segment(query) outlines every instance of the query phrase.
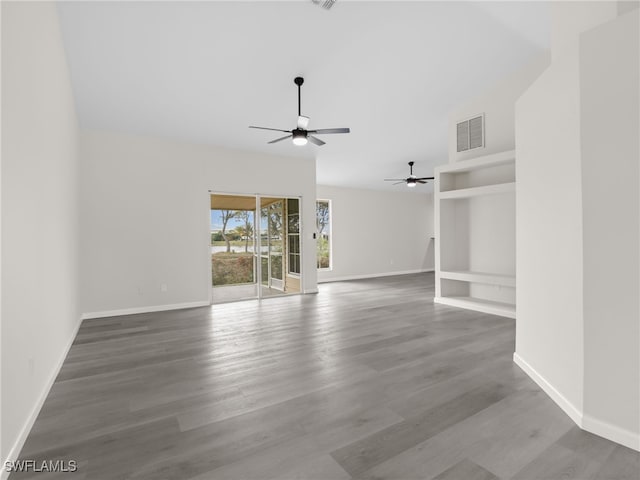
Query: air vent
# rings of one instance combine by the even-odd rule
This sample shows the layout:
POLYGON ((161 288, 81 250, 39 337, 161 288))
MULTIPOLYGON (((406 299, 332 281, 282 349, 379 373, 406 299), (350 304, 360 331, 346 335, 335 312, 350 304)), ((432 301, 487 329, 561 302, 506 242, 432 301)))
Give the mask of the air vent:
POLYGON ((313 3, 319 5, 328 10, 331 8, 336 1, 337 0, 312 0, 313 3))
POLYGON ((484 115, 479 115, 461 122, 457 123, 456 129, 457 133, 457 152, 461 152, 477 148, 484 147, 484 115))

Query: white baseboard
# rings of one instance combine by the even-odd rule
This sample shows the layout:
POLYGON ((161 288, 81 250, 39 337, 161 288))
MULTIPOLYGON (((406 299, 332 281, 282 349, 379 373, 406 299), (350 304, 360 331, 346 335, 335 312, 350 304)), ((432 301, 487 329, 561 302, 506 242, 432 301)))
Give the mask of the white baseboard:
POLYGON ((419 273, 433 272, 435 270, 432 268, 428 269, 424 269, 410 270, 390 272, 359 275, 352 275, 332 277, 327 278, 323 279, 318 279, 318 283, 325 283, 343 281, 364 279, 391 276, 412 274, 419 273))
POLYGON ((560 392, 517 353, 514 353, 513 360, 575 423, 579 427, 584 430, 640 452, 640 434, 630 431, 592 417, 576 407, 565 397, 560 392))
POLYGON ((195 302, 189 302, 176 304, 172 304, 151 306, 137 307, 107 311, 87 312, 82 314, 82 320, 127 315, 156 312, 190 308, 201 307, 210 305, 210 301, 199 301, 195 302))
POLYGON ((572 403, 541 375, 518 354, 514 352, 513 356, 513 360, 526 374, 530 376, 533 381, 537 383, 540 388, 556 402, 561 409, 579 426, 582 427, 582 411, 572 403))
POLYGON ((640 434, 630 431, 597 419, 587 414, 584 414, 581 428, 589 432, 605 438, 625 446, 636 451, 640 451, 640 434))
POLYGON ((4 468, 7 462, 13 462, 17 460, 28 436, 31 430, 60 371, 79 330, 83 319, 79 318, 73 332, 55 366, 52 373, 45 384, 34 406, 21 430, 19 435, 9 451, 7 458, 2 460, 0 478, 0 480, 4 480, 9 477, 9 472, 4 468))
POLYGON ((549 382, 540 374, 527 362, 518 355, 518 353, 514 353, 513 358, 514 362, 539 386, 578 426, 582 426, 582 419, 583 415, 581 410, 576 407, 549 382))

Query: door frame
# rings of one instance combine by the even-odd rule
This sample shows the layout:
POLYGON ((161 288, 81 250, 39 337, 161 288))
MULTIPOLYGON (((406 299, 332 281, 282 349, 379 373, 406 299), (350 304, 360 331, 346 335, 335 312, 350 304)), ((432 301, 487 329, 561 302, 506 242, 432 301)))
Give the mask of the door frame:
MULTIPOLYGON (((285 283, 285 277, 284 267, 282 270, 283 279, 274 278, 272 274, 272 259, 273 255, 271 253, 271 235, 269 218, 267 215, 267 254, 265 255, 267 258, 268 271, 267 278, 267 287, 276 289, 284 293, 285 283)), ((273 197, 269 198, 278 198, 281 205, 281 209, 283 216, 283 222, 281 235, 286 236, 284 220, 285 204, 287 198, 273 197)), ((281 238, 281 262, 284 262, 285 258, 285 238, 281 238)), ((261 242, 262 235, 262 231, 260 228, 260 237, 259 241, 260 253, 260 265, 262 269, 262 260, 263 256, 262 249, 263 246, 261 242)), ((272 204, 268 205, 265 207, 262 206, 262 202, 260 202, 260 225, 262 222, 262 209, 266 207, 267 211, 272 204)), ((262 277, 259 278, 262 285, 262 277)))
MULTIPOLYGON (((254 213, 253 224, 254 233, 253 238, 253 260, 254 279, 256 282, 256 296, 246 298, 249 299, 260 299, 260 285, 258 280, 260 272, 259 257, 259 253, 256 249, 259 243, 257 236, 256 210, 251 210, 254 213)), ((253 193, 239 193, 225 192, 217 190, 208 190, 207 195, 207 203, 208 207, 207 214, 207 236, 211 239, 211 195, 219 195, 245 197, 252 197, 256 198, 256 205, 260 198, 253 193)), ((207 284, 209 301, 209 305, 213 305, 213 273, 211 267, 211 245, 209 239, 209 243, 205 243, 207 246, 207 284)))
MULTIPOLYGON (((207 234, 209 238, 207 245, 207 286, 209 294, 209 304, 213 306, 213 276, 211 266, 211 252, 210 237, 211 233, 210 229, 211 223, 211 195, 220 195, 241 196, 245 197, 252 196, 256 198, 256 209, 254 212, 254 242, 255 272, 257 296, 251 299, 256 299, 261 300, 265 298, 272 298, 293 295, 300 295, 304 293, 303 282, 305 275, 304 257, 305 251, 303 244, 305 226, 303 219, 303 210, 304 200, 302 196, 298 194, 276 194, 262 193, 232 192, 214 189, 207 189, 207 234), (285 199, 297 199, 299 203, 299 226, 300 248, 300 287, 299 292, 291 293, 283 293, 279 295, 270 295, 267 297, 262 297, 261 284, 261 277, 262 273, 260 245, 260 224, 259 226, 261 197, 280 198, 285 199)), ((289 273, 283 269, 283 278, 289 273)), ((283 252, 283 261, 284 257, 285 252, 283 252)))

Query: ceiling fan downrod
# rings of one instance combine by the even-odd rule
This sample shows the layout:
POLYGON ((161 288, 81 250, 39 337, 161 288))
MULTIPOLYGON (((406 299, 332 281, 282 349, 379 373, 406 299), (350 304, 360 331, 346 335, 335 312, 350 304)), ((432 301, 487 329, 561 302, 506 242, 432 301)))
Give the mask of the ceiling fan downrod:
POLYGON ((304 82, 304 78, 302 77, 296 77, 293 82, 297 85, 298 89, 298 115, 300 118, 301 114, 301 87, 304 82))

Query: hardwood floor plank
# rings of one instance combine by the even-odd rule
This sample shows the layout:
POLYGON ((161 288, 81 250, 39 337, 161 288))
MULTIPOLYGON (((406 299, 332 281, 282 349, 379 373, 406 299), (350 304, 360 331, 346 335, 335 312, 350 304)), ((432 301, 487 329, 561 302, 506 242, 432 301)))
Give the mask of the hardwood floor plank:
POLYGON ((545 451, 511 478, 515 480, 530 480, 558 478, 589 480, 628 480, 640 478, 640 453, 615 444, 607 440, 582 430, 577 427, 573 427, 545 451), (614 458, 618 454, 622 458, 614 458))
POLYGON ((598 462, 559 445, 555 444, 511 478, 514 480, 554 480, 558 479, 577 480, 598 480, 596 476, 601 466, 598 462))
POLYGON ((318 451, 317 446, 311 437, 302 437, 267 449, 236 462, 228 464, 215 470, 207 471, 192 477, 183 477, 187 480, 232 480, 236 479, 253 480, 285 480, 289 479, 304 480, 310 479, 325 480, 346 480, 352 477, 340 467, 330 455, 318 451))
POLYGON ((380 431, 364 439, 332 452, 333 458, 349 473, 353 476, 360 474, 420 443, 455 424, 501 400, 509 393, 502 385, 488 385, 474 389, 435 407, 430 408, 413 416, 408 418, 404 421, 380 431))
POLYGON ((616 445, 613 451, 605 461, 601 468, 597 473, 598 478, 604 480, 637 480, 640 476, 640 452, 635 451, 620 445, 616 445))
POLYGON ((482 467, 467 459, 464 459, 432 479, 434 480, 501 480, 497 476, 482 467))
POLYGON ((540 454, 573 427, 573 423, 540 391, 518 390, 491 406, 373 468, 356 477, 364 479, 430 479, 464 459, 469 459, 504 479, 508 478, 540 454))

